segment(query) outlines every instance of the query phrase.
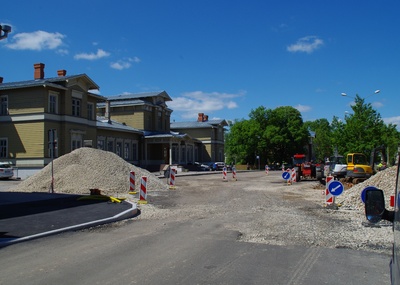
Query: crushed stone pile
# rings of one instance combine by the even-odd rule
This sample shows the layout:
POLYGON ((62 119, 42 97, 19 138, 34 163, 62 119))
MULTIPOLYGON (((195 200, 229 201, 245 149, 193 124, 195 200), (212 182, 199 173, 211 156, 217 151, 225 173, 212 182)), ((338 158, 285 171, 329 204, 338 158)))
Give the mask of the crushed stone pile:
POLYGON ((368 179, 363 182, 352 187, 344 191, 342 195, 338 196, 336 199, 336 203, 342 204, 342 209, 355 210, 364 212, 364 205, 361 199, 362 190, 369 186, 373 186, 384 191, 386 208, 390 210, 390 196, 395 194, 396 176, 397 166, 393 166, 384 170, 380 171, 368 179))
MULTIPOLYGON (((146 170, 135 166, 129 163, 114 153, 92 148, 83 147, 75 150, 54 160, 53 163, 54 188, 54 193, 77 194, 89 194, 91 189, 100 189, 102 194, 109 195, 115 195, 128 194, 130 185, 129 176, 131 171, 135 171, 135 188, 138 193, 140 186, 140 178, 147 175, 147 192, 163 190, 168 190, 168 185, 153 174, 146 170)), ((39 172, 23 181, 15 187, 10 189, 10 191, 21 192, 48 192, 51 188, 52 168, 50 163, 39 172)))

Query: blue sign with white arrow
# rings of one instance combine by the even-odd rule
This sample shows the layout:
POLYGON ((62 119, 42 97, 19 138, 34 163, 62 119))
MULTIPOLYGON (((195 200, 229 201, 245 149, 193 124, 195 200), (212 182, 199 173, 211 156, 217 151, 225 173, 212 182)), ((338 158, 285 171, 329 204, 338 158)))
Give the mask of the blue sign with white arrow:
POLYGON ((283 172, 282 174, 282 178, 285 180, 289 180, 291 175, 289 172, 283 172))
POLYGON ((344 186, 343 185, 340 181, 334 180, 330 182, 329 181, 328 190, 333 196, 338 196, 342 194, 344 190, 344 186))

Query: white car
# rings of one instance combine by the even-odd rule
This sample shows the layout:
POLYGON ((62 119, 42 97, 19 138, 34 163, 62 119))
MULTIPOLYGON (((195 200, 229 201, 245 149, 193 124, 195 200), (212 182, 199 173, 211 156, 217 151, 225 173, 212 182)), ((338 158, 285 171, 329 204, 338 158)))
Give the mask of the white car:
POLYGON ((12 166, 8 163, 4 162, 0 162, 0 178, 10 178, 14 176, 14 172, 12 166))

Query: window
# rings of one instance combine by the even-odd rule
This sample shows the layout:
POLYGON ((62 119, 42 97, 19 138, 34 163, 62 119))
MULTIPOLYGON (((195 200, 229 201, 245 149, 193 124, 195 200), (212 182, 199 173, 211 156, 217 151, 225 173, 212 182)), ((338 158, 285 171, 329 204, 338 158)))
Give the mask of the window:
POLYGON ((87 103, 87 119, 89 120, 93 120, 94 118, 94 104, 92 103, 87 103))
POLYGON ((111 139, 107 141, 107 151, 114 152, 114 141, 115 140, 111 139))
POLYGON ((98 139, 97 144, 97 149, 104 150, 105 150, 105 140, 103 139, 98 139))
POLYGON ((51 157, 55 158, 58 157, 58 141, 57 130, 55 129, 51 130, 48 130, 48 156, 51 157))
POLYGON ((81 113, 81 100, 76 98, 72 98, 72 115, 75 116, 80 117, 81 113))
POLYGON ((0 115, 8 115, 8 97, 7 95, 4 95, 0 96, 0 115))
POLYGON ((72 133, 71 136, 71 150, 74 150, 82 147, 82 140, 83 142, 82 134, 76 133, 72 133))
POLYGON ((8 142, 7 138, 0 138, 0 158, 7 158, 8 156, 8 142))
POLYGON ((138 159, 137 148, 138 150, 137 143, 133 143, 132 146, 132 159, 135 161, 139 160, 138 159))
POLYGON ((158 111, 158 119, 157 117, 158 125, 158 130, 162 130, 163 129, 162 126, 162 112, 158 111))
POLYGON ((50 92, 52 93, 49 93, 49 101, 48 112, 50 113, 57 114, 58 112, 58 94, 54 92, 50 92))
POLYGON ((122 142, 117 142, 116 145, 116 154, 121 157, 122 157, 122 142))
POLYGON ((130 156, 129 157, 129 152, 130 146, 128 142, 125 142, 124 145, 124 158, 125 160, 129 160, 130 156))

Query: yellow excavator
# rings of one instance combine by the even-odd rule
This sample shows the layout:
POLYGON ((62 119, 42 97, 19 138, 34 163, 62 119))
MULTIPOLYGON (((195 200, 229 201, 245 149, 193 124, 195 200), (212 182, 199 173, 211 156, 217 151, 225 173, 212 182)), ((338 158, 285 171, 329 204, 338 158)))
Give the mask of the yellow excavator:
POLYGON ((385 154, 385 148, 383 145, 372 150, 370 159, 369 163, 366 155, 362 153, 351 153, 347 154, 347 173, 345 178, 340 179, 341 182, 344 182, 356 184, 364 181, 368 179, 375 174, 374 166, 377 152, 382 152, 382 159, 386 159, 385 154))

